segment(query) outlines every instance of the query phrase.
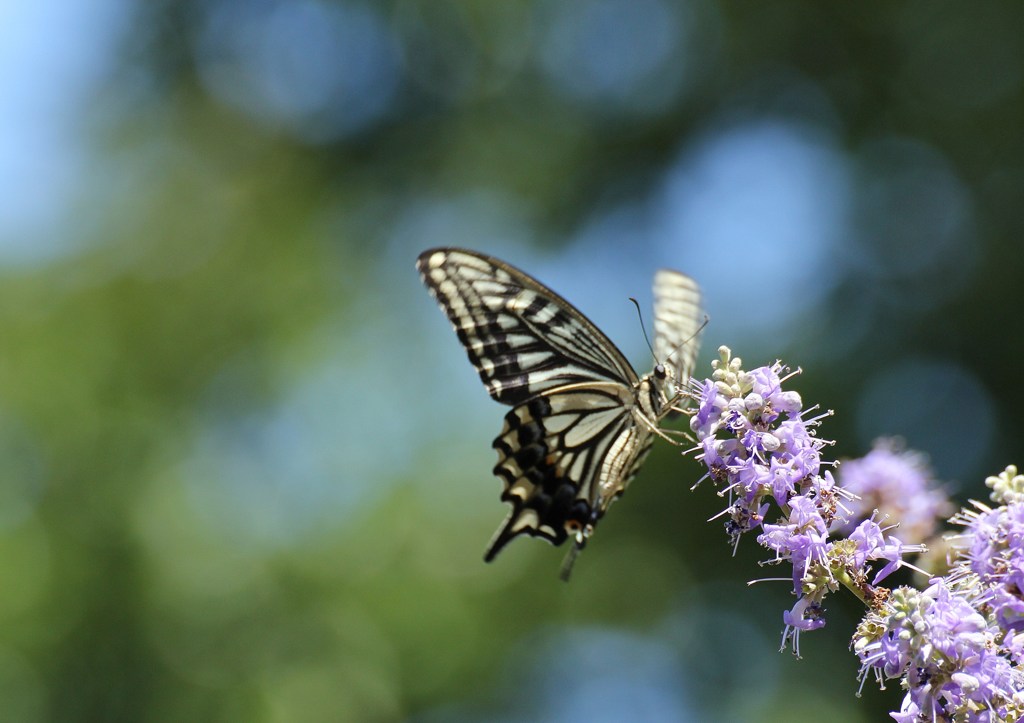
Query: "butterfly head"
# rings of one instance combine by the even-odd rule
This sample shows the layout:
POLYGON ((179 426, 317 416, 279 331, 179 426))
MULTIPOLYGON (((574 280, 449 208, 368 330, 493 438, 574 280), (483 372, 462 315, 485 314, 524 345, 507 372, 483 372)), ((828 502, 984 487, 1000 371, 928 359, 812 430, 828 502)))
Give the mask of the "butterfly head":
POLYGON ((649 376, 652 400, 652 405, 655 411, 655 416, 660 416, 660 410, 673 406, 678 400, 681 393, 681 387, 675 375, 675 367, 658 362, 654 367, 652 372, 649 376))

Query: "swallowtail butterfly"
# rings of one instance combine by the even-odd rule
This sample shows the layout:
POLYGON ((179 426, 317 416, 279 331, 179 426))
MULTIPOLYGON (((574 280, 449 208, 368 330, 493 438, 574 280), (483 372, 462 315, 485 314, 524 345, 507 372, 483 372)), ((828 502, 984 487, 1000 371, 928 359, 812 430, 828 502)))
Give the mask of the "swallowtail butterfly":
POLYGON ((680 411, 682 385, 686 383, 696 356, 701 325, 700 294, 696 282, 681 273, 662 269, 654 277, 655 370, 640 378, 614 344, 574 306, 532 277, 499 260, 473 251, 438 247, 421 253, 416 264, 425 284, 448 317, 493 400, 512 406, 493 445, 499 456, 493 472, 504 481, 503 499, 513 507, 486 549, 485 560, 490 562, 509 541, 522 534, 543 538, 557 546, 570 539, 575 543, 563 567, 563 579, 612 501, 622 494, 648 454, 660 421, 674 410, 680 411))

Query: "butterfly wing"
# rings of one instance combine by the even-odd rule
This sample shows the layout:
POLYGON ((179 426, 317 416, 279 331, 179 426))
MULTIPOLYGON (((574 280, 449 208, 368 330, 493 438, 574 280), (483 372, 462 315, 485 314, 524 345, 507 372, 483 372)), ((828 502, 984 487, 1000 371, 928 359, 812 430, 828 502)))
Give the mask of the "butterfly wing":
POLYGON ((427 250, 418 257, 417 266, 426 285, 448 317, 492 398, 506 404, 518 404, 544 391, 568 384, 594 382, 611 382, 631 387, 637 383, 637 375, 622 354, 593 323, 560 296, 526 274, 496 259, 467 250, 444 248, 427 250))
POLYGON ((656 273, 653 284, 654 300, 654 325, 655 331, 654 352, 657 360, 665 366, 671 378, 679 385, 685 384, 693 369, 699 347, 698 334, 702 324, 701 297, 699 287, 693 279, 681 273, 662 268, 656 273))
POLYGON ((493 472, 504 480, 502 499, 513 505, 508 517, 492 540, 484 559, 491 560, 509 540, 522 533, 543 538, 555 544, 563 543, 571 530, 594 524, 606 507, 598 502, 602 483, 612 487, 636 471, 638 455, 647 448, 648 430, 638 427, 630 411, 639 379, 629 363, 603 333, 563 298, 528 275, 496 259, 462 249, 428 249, 416 262, 424 281, 448 317, 491 397, 512 407, 494 444, 500 458, 493 472))
POLYGON ((551 390, 515 407, 506 415, 503 429, 493 444, 500 457, 493 471, 505 482, 502 499, 513 506, 505 522, 492 539, 484 558, 489 562, 515 535, 524 534, 544 538, 556 545, 563 543, 571 533, 596 525, 613 497, 618 496, 639 467, 639 456, 649 450, 650 432, 636 423, 628 408, 634 391, 617 384, 598 383, 551 390))

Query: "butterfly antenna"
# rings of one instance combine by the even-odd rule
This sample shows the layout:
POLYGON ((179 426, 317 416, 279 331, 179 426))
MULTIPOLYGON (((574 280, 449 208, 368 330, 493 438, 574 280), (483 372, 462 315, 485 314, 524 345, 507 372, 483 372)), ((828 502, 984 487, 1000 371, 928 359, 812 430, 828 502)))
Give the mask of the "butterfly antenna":
POLYGON ((666 358, 666 360, 670 359, 678 352, 687 345, 695 340, 709 324, 709 316, 705 313, 703 322, 701 325, 695 332, 677 346, 666 358))
POLYGON ((643 335, 656 365, 660 363, 656 356, 650 341, 645 327, 641 308, 636 298, 629 296, 629 300, 633 303, 636 308, 643 335))

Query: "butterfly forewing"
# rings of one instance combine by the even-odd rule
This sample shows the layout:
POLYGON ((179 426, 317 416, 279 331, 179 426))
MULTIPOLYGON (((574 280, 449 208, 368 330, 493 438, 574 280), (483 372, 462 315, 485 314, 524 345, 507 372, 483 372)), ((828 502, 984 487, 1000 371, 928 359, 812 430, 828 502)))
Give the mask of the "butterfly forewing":
POLYGON ((666 366, 671 377, 679 384, 684 384, 693 369, 699 346, 697 336, 701 326, 701 311, 700 292, 696 283, 686 275, 667 269, 661 269, 656 273, 653 284, 654 300, 654 324, 655 332, 654 353, 659 362, 666 366))
MULTIPOLYGON (((652 440, 651 425, 656 425, 662 413, 650 414, 657 391, 646 378, 641 381, 618 349, 584 316, 567 301, 525 273, 491 257, 462 249, 430 249, 419 256, 417 266, 426 285, 444 310, 492 398, 514 407, 506 414, 503 429, 493 443, 499 458, 493 472, 505 482, 502 498, 513 506, 506 520, 492 540, 484 559, 491 560, 512 538, 525 533, 560 545, 574 532, 591 531, 612 500, 622 493, 646 456, 652 440)), ((666 348, 677 366, 690 371, 697 341, 683 349, 675 349, 698 330, 699 296, 694 283, 679 273, 663 271, 655 279, 656 348, 666 348)), ((581 547, 586 537, 577 535, 576 544, 581 547)))
POLYGON ((609 381, 632 386, 637 380, 636 374, 616 347, 588 320, 565 300, 521 271, 490 257, 457 249, 432 249, 420 255, 417 266, 425 283, 447 315, 491 396, 499 402, 516 404, 546 390, 572 383, 596 381, 609 381))

